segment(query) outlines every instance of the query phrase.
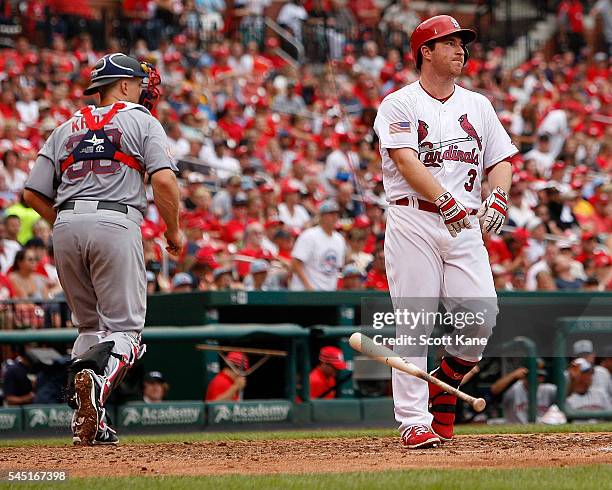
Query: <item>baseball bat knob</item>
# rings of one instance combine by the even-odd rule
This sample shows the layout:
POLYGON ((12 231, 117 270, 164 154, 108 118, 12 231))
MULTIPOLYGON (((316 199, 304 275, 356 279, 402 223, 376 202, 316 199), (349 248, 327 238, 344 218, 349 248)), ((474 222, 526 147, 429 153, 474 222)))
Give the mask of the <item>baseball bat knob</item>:
POLYGON ((475 400, 472 406, 473 406, 473 409, 477 412, 481 412, 485 409, 486 405, 486 401, 483 398, 479 398, 475 400))

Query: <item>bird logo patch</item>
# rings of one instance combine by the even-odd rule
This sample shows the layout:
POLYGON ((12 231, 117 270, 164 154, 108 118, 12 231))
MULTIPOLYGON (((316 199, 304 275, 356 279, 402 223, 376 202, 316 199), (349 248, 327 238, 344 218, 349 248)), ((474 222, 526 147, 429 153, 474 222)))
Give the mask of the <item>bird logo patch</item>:
POLYGON ((469 122, 467 114, 463 114, 465 115, 460 116, 458 120, 462 129, 466 132, 466 134, 476 141, 477 144, 480 151, 482 151, 482 142, 473 125, 469 122))

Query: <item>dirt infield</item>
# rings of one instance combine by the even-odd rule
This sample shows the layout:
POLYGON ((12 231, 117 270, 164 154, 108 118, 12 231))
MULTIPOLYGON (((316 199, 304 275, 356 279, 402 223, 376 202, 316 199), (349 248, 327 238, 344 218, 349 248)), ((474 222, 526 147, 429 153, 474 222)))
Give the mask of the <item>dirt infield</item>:
POLYGON ((197 442, 120 445, 116 447, 8 447, 0 449, 0 470, 31 469, 47 470, 56 469, 69 470, 72 476, 178 475, 263 474, 289 473, 369 471, 416 468, 504 468, 529 467, 556 467, 612 463, 612 433, 565 433, 561 434, 470 435, 461 436, 439 448, 426 450, 405 450, 400 446, 398 437, 377 437, 197 442))

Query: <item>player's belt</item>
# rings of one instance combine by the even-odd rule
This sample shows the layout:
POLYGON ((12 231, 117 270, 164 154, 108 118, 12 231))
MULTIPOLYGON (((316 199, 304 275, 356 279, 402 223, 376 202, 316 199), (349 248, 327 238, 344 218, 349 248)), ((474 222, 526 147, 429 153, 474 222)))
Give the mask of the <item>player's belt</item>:
MULTIPOLYGON (((417 198, 411 197, 405 197, 398 200, 392 202, 393 205, 397 205, 404 206, 414 207, 420 210, 434 213, 439 214, 438 206, 431 202, 417 198)), ((476 209, 467 209, 468 213, 472 215, 478 214, 476 209)))
MULTIPOLYGON (((110 210, 128 214, 128 207, 127 205, 114 202, 102 201, 98 201, 97 208, 99 210, 110 210)), ((75 209, 76 201, 67 201, 59 206, 59 211, 67 210, 71 210, 75 209)))

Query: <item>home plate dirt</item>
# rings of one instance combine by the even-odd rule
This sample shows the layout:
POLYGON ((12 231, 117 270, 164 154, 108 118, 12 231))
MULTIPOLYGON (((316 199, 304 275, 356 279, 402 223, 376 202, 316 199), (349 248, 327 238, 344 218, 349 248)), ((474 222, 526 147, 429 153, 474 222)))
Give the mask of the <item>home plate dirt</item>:
POLYGON ((461 436, 439 448, 424 450, 407 450, 400 447, 399 438, 387 437, 334 438, 320 439, 254 440, 120 445, 116 447, 103 446, 89 447, 8 447, 0 449, 0 470, 32 469, 47 470, 68 470, 71 476, 115 476, 144 474, 163 475, 213 475, 237 473, 244 474, 380 471, 394 469, 422 468, 488 468, 555 467, 612 463, 612 433, 564 433, 560 434, 481 435, 461 436))

